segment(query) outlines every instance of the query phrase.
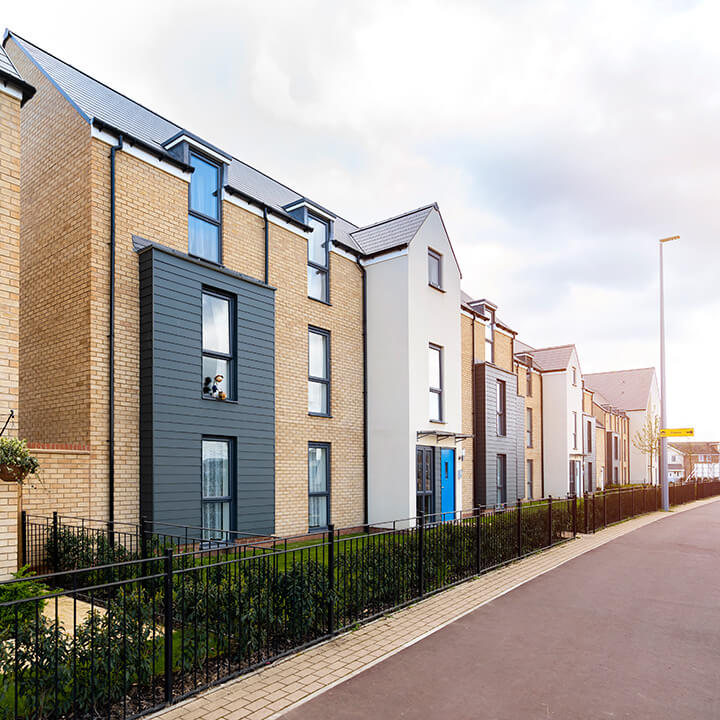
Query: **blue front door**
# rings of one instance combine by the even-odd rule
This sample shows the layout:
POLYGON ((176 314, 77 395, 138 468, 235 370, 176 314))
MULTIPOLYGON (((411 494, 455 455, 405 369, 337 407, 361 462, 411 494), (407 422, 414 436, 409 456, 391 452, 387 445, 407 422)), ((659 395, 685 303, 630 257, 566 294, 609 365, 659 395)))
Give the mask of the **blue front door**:
POLYGON ((454 513, 455 509, 455 451, 452 449, 443 449, 441 451, 441 510, 445 519, 445 513, 454 513))

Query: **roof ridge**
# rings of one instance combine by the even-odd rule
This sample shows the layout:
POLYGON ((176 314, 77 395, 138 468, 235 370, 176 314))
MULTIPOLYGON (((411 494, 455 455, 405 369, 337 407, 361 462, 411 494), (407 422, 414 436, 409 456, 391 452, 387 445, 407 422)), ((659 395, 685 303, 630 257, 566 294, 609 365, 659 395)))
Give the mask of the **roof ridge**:
POLYGON ((438 206, 436 202, 434 202, 427 205, 413 209, 397 215, 365 226, 358 227, 351 234, 369 229, 387 223, 391 222, 416 213, 433 208, 437 210, 438 206))
POLYGON ((530 351, 525 352, 538 352, 543 351, 560 349, 564 348, 575 347, 574 343, 565 344, 554 346, 550 346, 542 348, 535 348, 530 351))
POLYGON ((599 372, 591 373, 585 373, 583 377, 587 377, 593 375, 604 375, 621 373, 634 372, 645 370, 651 370, 655 371, 657 369, 653 366, 649 366, 647 367, 637 368, 633 368, 621 370, 616 370, 599 372))

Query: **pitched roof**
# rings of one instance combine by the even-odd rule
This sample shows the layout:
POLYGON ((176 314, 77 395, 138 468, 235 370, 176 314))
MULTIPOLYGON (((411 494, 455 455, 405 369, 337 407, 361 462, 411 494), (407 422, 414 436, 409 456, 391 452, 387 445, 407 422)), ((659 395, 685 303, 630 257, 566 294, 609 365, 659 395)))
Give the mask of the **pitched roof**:
POLYGON ((438 211, 438 206, 434 203, 370 225, 354 230, 349 234, 365 255, 369 255, 386 250, 407 245, 417 233, 433 209, 438 211))
POLYGON ((668 444, 668 446, 685 455, 708 455, 717 454, 720 447, 720 441, 676 441, 668 444))
POLYGON ((568 368, 575 346, 572 344, 538 349, 533 349, 526 351, 533 359, 543 371, 549 371, 564 370, 568 368))
POLYGON ((525 354, 534 350, 535 349, 516 338, 514 339, 513 350, 514 354, 525 354))
POLYGON ((586 386, 595 391, 601 393, 608 399, 609 403, 626 411, 645 410, 648 406, 653 381, 655 377, 655 368, 646 368, 599 373, 585 374, 584 378, 586 386))
MULTIPOLYGON (((145 144, 160 154, 167 154, 164 144, 175 136, 184 132, 196 138, 209 147, 215 147, 186 129, 125 96, 10 31, 6 31, 4 43, 10 36, 30 59, 51 81, 87 122, 100 121, 104 124, 117 129, 145 144)), ((290 218, 282 207, 304 198, 304 196, 236 158, 230 156, 227 179, 229 185, 274 209, 278 215, 290 218)), ((358 226, 338 216, 334 225, 335 240, 359 252, 360 248, 350 234, 358 226)))
POLYGON ((10 58, 5 51, 0 45, 0 83, 15 85, 22 93, 22 103, 34 96, 35 88, 25 82, 10 58))

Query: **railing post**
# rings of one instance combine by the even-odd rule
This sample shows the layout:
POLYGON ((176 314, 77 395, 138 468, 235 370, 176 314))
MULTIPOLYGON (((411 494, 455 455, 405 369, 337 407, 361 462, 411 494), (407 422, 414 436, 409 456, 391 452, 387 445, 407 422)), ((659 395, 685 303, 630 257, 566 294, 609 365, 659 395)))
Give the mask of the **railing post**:
POLYGON ((517 542, 517 556, 518 558, 522 556, 522 523, 521 519, 522 511, 522 503, 520 497, 516 501, 516 520, 517 542))
POLYGON ((418 566, 417 570, 418 574, 418 596, 423 598, 425 589, 424 566, 424 513, 421 509, 418 513, 418 566))
POLYGON ((53 511, 53 527, 52 531, 53 535, 53 545, 52 543, 53 550, 51 559, 53 572, 59 572, 59 538, 58 515, 57 511, 53 511))
POLYGON ((475 535, 476 553, 476 574, 480 574, 482 569, 481 546, 481 509, 479 505, 476 509, 475 535))
POLYGON ((168 705, 172 702, 173 690, 173 549, 170 547, 166 549, 165 557, 164 580, 164 662, 165 684, 165 701, 168 705))
POLYGON ((547 546, 550 547, 552 546, 553 535, 552 522, 552 497, 550 494, 548 497, 548 541, 547 546))
POLYGON ((334 614, 335 605, 334 601, 335 567, 335 533, 334 524, 328 524, 328 618, 328 635, 334 634, 335 619, 334 614))
POLYGON ((21 510, 20 544, 20 567, 21 567, 27 564, 27 514, 25 510, 21 510))
POLYGON ((147 522, 146 518, 143 514, 140 519, 141 545, 140 550, 142 559, 147 559, 148 555, 147 536, 147 522))
POLYGON ((596 531, 596 498, 595 493, 592 493, 592 534, 594 535, 596 531))
POLYGON ((572 500, 573 504, 572 505, 572 527, 573 537, 577 536, 578 523, 577 520, 577 494, 573 492, 572 500))
POLYGON ((631 489, 631 517, 635 517, 635 491, 634 487, 632 488, 631 489))
POLYGON ((589 519, 588 515, 589 509, 588 495, 587 491, 584 491, 583 496, 583 510, 584 530, 584 534, 589 534, 589 519))

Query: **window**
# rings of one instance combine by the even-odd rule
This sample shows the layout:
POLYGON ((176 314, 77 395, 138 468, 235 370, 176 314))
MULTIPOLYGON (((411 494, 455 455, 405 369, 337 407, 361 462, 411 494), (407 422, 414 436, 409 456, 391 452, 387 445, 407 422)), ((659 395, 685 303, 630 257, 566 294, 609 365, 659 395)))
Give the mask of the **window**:
POLYGON ((526 482, 527 486, 526 495, 527 499, 533 499, 533 460, 526 460, 526 482))
POLYGON ((532 371, 528 366, 526 373, 526 397, 532 397, 532 371))
POLYGON ((204 396, 221 400, 232 399, 234 392, 234 363, 232 318, 233 314, 233 301, 228 297, 209 291, 203 291, 202 296, 202 392, 204 396))
POLYGON ((586 485, 588 492, 593 492, 593 465, 591 461, 587 465, 587 472, 586 485))
POLYGON ((496 383, 496 427, 497 435, 505 437, 507 428, 506 417, 506 385, 505 381, 497 380, 496 383))
POLYGON ((431 344, 429 347, 429 417, 430 421, 442 422, 443 418, 442 362, 442 348, 431 344))
POLYGON ((416 507, 418 515, 422 512, 427 516, 432 514, 433 510, 433 481, 434 477, 433 454, 433 448, 429 447, 416 447, 416 507))
POLYGON ((619 441, 617 436, 616 436, 614 437, 613 438, 613 457, 616 462, 619 458, 619 441))
POLYGON ((577 479, 578 474, 577 461, 571 460, 569 462, 569 494, 573 495, 577 493, 577 479))
POLYGON ((507 462, 506 455, 496 455, 496 505, 504 505, 507 501, 507 493, 506 472, 507 462))
POLYGON ((592 421, 588 420, 586 423, 586 438, 585 442, 586 446, 586 453, 592 453, 592 421))
POLYGON ((220 197, 221 167, 195 154, 190 154, 190 165, 195 169, 191 176, 189 191, 189 254, 217 263, 221 263, 220 240, 220 216, 221 208, 220 197))
POLYGON ((232 456, 231 452, 232 440, 228 439, 203 438, 202 443, 202 515, 203 539, 229 541, 229 531, 233 529, 231 523, 232 483, 232 456))
POLYGON ((310 415, 330 416, 330 335, 328 331, 309 327, 308 338, 308 410, 310 415))
POLYGON ((577 440, 577 412, 573 411, 572 414, 573 427, 572 432, 572 437, 573 449, 577 449, 578 445, 577 440))
POLYGON ((433 287, 438 289, 442 289, 442 256, 438 253, 430 249, 428 251, 428 284, 433 287))
POLYGON ((486 362, 494 363, 494 311, 486 309, 486 313, 489 317, 489 318, 485 325, 485 358, 486 362))
POLYGON ((572 366, 572 382, 573 386, 577 386, 577 375, 576 368, 572 366))
POLYGON ((308 214, 307 224, 314 229, 308 240, 307 276, 308 284, 308 297, 327 303, 329 303, 329 242, 330 228, 329 223, 308 214))
POLYGON ((532 417, 532 409, 527 407, 526 412, 526 444, 528 448, 533 448, 533 440, 532 417))
POLYGON ((309 443, 308 454, 308 473, 309 507, 308 523, 309 529, 317 529, 326 528, 330 521, 330 445, 326 443, 309 443))
POLYGON ((615 485, 619 485, 618 472, 618 468, 614 466, 613 471, 613 481, 615 485))

